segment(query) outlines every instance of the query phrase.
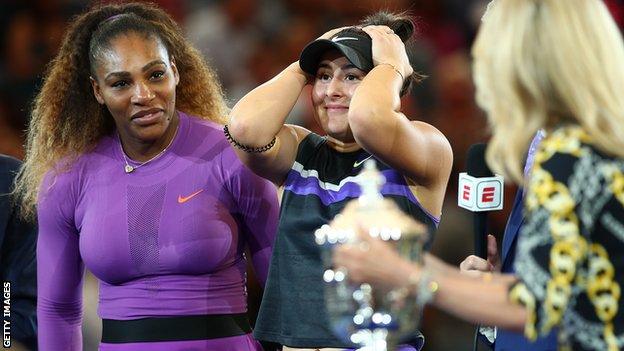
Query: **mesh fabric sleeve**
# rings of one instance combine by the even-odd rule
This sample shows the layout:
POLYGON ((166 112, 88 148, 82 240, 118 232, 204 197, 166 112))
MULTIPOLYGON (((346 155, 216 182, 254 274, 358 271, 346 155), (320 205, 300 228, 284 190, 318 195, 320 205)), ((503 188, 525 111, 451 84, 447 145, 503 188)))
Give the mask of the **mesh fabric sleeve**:
POLYGON ((39 350, 44 351, 69 351, 82 349, 82 335, 81 331, 82 317, 82 284, 84 273, 84 268, 79 251, 79 234, 74 221, 74 217, 76 202, 75 190, 72 185, 71 174, 63 173, 54 178, 48 173, 42 185, 39 197, 38 212, 39 231, 37 245, 37 273, 38 294, 37 307, 39 350))
POLYGON ((240 233, 248 244, 255 273, 262 287, 264 287, 268 274, 268 270, 277 229, 279 208, 275 186, 270 182, 256 175, 241 163, 233 152, 229 149, 223 154, 224 167, 228 167, 231 175, 228 185, 238 207, 238 217, 241 223, 240 233))

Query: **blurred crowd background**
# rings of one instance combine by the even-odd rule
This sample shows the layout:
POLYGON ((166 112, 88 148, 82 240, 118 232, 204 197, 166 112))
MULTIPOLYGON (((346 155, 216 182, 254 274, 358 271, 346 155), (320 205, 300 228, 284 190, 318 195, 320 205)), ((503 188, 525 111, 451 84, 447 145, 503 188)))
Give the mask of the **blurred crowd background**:
MULTIPOLYGON (((450 141, 454 152, 454 167, 449 185, 441 224, 432 250, 449 263, 456 264, 473 251, 471 214, 457 207, 457 174, 465 169, 465 154, 470 144, 488 140, 488 129, 484 114, 475 104, 471 70, 470 47, 488 0, 178 0, 154 1, 168 11, 179 23, 188 37, 217 71, 231 106, 245 93, 269 79, 299 57, 300 50, 310 41, 332 28, 356 23, 363 17, 378 10, 409 11, 417 23, 418 34, 412 59, 417 71, 429 76, 402 100, 403 111, 410 117, 428 122, 442 131, 450 141)), ((32 99, 39 89, 47 65, 57 52, 66 26, 70 18, 94 3, 86 0, 0 0, 0 152, 23 159, 23 145, 32 99)), ((428 309, 425 313, 422 328, 427 338, 425 350, 471 350, 474 327, 434 309, 428 309)), ((97 302, 97 283, 90 277, 85 286, 85 350, 96 350, 99 337, 100 322, 95 314, 97 302)), ((309 93, 304 93, 288 121, 319 131, 312 119, 309 93)), ((490 230, 500 241, 515 188, 509 184, 506 188, 506 209, 490 216, 490 230)), ((605 0, 621 27, 624 23, 624 7, 619 0, 605 0)), ((252 294, 251 310, 257 305, 257 294, 252 294)))

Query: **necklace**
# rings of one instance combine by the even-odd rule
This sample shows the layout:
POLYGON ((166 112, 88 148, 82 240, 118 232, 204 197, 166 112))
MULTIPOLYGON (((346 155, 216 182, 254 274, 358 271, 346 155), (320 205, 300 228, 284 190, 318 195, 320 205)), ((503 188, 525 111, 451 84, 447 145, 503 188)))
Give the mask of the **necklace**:
POLYGON ((129 164, 128 158, 124 150, 121 142, 121 138, 118 133, 119 140, 119 144, 123 159, 125 164, 124 169, 125 173, 127 174, 131 173, 135 170, 151 162, 152 161, 157 159, 166 152, 167 149, 172 145, 173 141, 176 137, 179 126, 179 124, 176 129, 172 138, 166 147, 157 154, 151 158, 144 162, 133 166, 129 164))

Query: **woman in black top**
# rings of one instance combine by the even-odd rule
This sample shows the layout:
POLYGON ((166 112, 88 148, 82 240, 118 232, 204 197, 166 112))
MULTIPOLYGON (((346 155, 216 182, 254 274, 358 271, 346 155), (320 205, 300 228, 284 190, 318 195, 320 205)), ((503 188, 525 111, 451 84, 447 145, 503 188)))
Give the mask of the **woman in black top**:
POLYGON ((304 49, 298 62, 292 64, 272 79, 244 96, 232 110, 226 133, 242 161, 258 174, 284 187, 279 230, 267 284, 255 332, 257 338, 278 343, 293 348, 333 348, 349 346, 332 335, 324 308, 322 290, 322 272, 319 251, 313 241, 313 230, 328 222, 342 209, 347 201, 359 195, 359 190, 352 180, 368 157, 376 159, 387 178, 387 185, 381 192, 394 198, 401 207, 415 218, 428 224, 432 230, 437 225, 452 163, 452 153, 448 141, 438 130, 426 123, 410 119, 402 113, 400 99, 418 77, 409 61, 404 44, 413 35, 414 25, 408 18, 388 13, 378 13, 364 20, 361 27, 340 28, 327 33, 304 49), (301 127, 283 124, 306 84, 311 84, 314 116, 326 135, 322 137, 301 127))

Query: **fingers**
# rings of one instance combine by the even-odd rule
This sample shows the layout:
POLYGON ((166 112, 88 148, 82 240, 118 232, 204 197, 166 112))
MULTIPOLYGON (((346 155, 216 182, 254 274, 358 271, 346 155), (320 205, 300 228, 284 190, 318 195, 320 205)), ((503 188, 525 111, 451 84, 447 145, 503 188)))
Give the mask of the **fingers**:
POLYGON ((473 275, 473 273, 499 271, 500 269, 500 259, 499 257, 496 239, 493 235, 488 235, 488 256, 487 260, 474 255, 468 256, 465 260, 460 263, 460 268, 461 272, 469 275, 473 275))
POLYGON ((368 34, 374 40, 375 38, 388 37, 392 37, 392 38, 400 41, 401 42, 400 38, 396 35, 392 29, 386 26, 383 26, 377 25, 375 26, 371 26, 363 27, 362 30, 368 34))
POLYGON ((488 256, 492 255, 493 256, 498 256, 497 242, 495 237, 493 235, 489 234, 488 233, 487 240, 487 244, 488 256))
POLYGON ((378 238, 372 238, 367 233, 353 243, 337 245, 334 247, 333 258, 334 267, 345 268, 349 271, 349 280, 356 282, 365 281, 369 279, 374 280, 372 282, 386 279, 387 272, 384 270, 388 267, 379 267, 380 261, 390 266, 398 264, 402 259, 390 244, 378 238))
POLYGON ((494 267, 486 260, 474 255, 470 255, 460 263, 460 271, 466 273, 471 271, 488 272, 492 271, 494 267))
POLYGON ((336 267, 344 267, 351 268, 353 262, 361 262, 365 257, 371 246, 365 247, 359 243, 354 245, 348 244, 337 245, 334 249, 333 262, 336 267))
POLYGON ((356 245, 343 244, 334 248, 333 257, 333 264, 338 270, 347 271, 348 273, 347 277, 350 281, 357 282, 362 282, 364 278, 362 271, 363 270, 362 265, 364 262, 366 252, 362 250, 356 245))
POLYGON ((487 237, 488 262, 493 266, 495 270, 499 270, 500 262, 500 258, 497 246, 497 242, 495 237, 492 235, 490 233, 487 237))
POLYGON ((358 223, 357 226, 357 239, 364 242, 369 242, 369 243, 374 239, 371 235, 368 226, 362 223, 358 223))
POLYGON ((393 32, 392 29, 386 26, 368 26, 361 29, 372 38, 372 51, 374 64, 385 63, 390 64, 398 70, 402 77, 407 77, 413 73, 413 69, 409 62, 404 44, 398 35, 393 32))

